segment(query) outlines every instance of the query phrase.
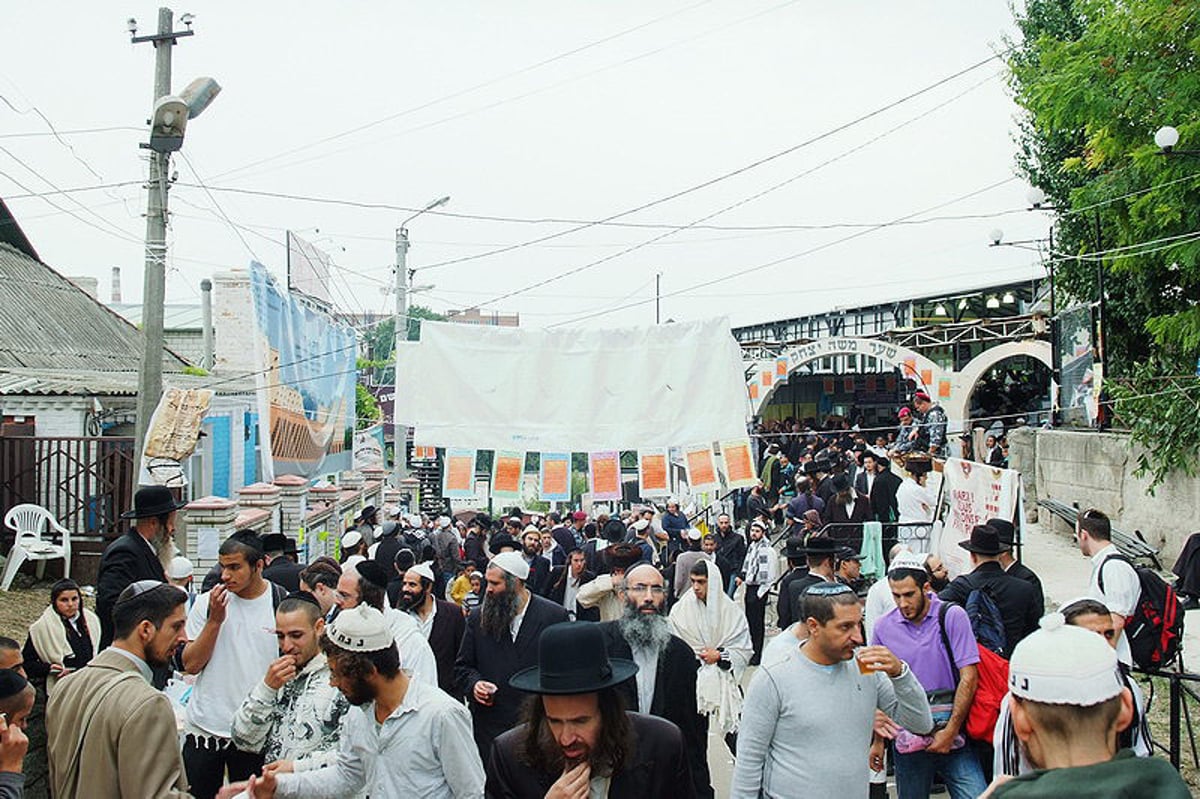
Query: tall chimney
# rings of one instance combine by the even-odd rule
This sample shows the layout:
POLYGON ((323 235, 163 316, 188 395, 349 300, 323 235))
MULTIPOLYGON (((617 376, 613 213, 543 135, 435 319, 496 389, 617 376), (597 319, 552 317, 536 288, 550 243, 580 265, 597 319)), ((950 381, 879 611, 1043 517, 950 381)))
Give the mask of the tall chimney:
POLYGON ((122 303, 120 278, 121 274, 121 268, 117 266, 112 267, 111 290, 111 303, 122 303))
POLYGON ((214 354, 214 333, 212 313, 212 280, 205 278, 201 282, 202 339, 204 352, 200 366, 207 370, 212 370, 215 362, 214 354))

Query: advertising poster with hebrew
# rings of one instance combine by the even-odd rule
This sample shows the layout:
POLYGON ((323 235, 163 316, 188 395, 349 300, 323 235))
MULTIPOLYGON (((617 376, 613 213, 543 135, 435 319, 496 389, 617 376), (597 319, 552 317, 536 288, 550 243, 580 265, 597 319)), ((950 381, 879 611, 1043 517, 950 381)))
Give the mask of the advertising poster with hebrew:
POLYGON ((719 481, 716 470, 714 454, 711 444, 698 444, 683 448, 689 488, 693 493, 719 487, 719 481))
POLYGON ((539 472, 539 498, 544 501, 569 501, 571 497, 570 492, 570 481, 571 457, 569 453, 541 453, 539 472))
POLYGON ((498 499, 521 499, 521 484, 524 471, 525 453, 514 451, 497 451, 494 455, 491 479, 491 495, 498 499))
POLYGON ((639 480, 639 495, 645 498, 661 496, 667 496, 671 493, 668 474, 669 459, 667 450, 663 449, 654 450, 639 450, 638 454, 639 480))
POLYGON ((750 487, 756 484, 758 480, 754 467, 754 462, 749 439, 720 441, 722 458, 724 462, 728 488, 737 488, 750 487))
POLYGON ((619 453, 615 451, 589 453, 589 489, 593 499, 608 500, 617 500, 622 498, 619 453))
POLYGON ((471 498, 475 496, 475 476, 477 451, 472 449, 458 448, 450 448, 446 451, 444 463, 442 494, 448 498, 471 498))

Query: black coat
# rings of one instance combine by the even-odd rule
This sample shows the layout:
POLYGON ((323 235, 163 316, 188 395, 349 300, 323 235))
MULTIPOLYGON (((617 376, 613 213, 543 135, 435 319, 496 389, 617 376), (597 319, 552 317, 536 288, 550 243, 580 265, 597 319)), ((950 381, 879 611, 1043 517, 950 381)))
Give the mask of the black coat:
POLYGON ((957 578, 938 594, 942 601, 965 605, 972 590, 983 587, 995 603, 1004 621, 1006 644, 1002 657, 1011 658, 1012 651, 1018 642, 1038 628, 1038 622, 1042 615, 1043 604, 1031 583, 1005 572, 997 561, 986 561, 977 565, 973 571, 957 578))
MULTIPOLYGON (((395 557, 398 551, 405 546, 396 534, 380 538, 373 559, 389 576, 395 573, 395 557)), ((414 557, 421 554, 414 551, 414 557)))
MULTIPOLYGON (((833 498, 827 501, 823 515, 823 521, 826 525, 833 524, 855 524, 860 525, 865 522, 874 520, 870 499, 856 490, 855 495, 855 504, 852 514, 847 514, 846 507, 838 502, 833 498)), ((837 527, 829 530, 827 535, 831 538, 847 541, 849 545, 857 549, 854 542, 861 543, 862 537, 861 527, 856 528, 848 527, 837 527)))
POLYGON ((262 577, 280 586, 289 592, 297 592, 300 588, 300 573, 304 568, 284 556, 274 558, 263 570, 262 577))
POLYGON ((480 609, 470 612, 455 664, 455 684, 458 693, 467 697, 473 720, 474 736, 482 759, 486 757, 493 739, 515 726, 526 694, 509 686, 508 679, 519 670, 538 664, 538 641, 543 630, 550 625, 569 620, 566 610, 544 598, 531 594, 515 643, 506 631, 499 640, 480 630, 480 609), (482 679, 497 685, 493 706, 479 705, 473 698, 474 685, 482 679))
MULTIPOLYGON (((630 712, 628 716, 633 729, 633 750, 625 767, 612 776, 608 793, 609 799, 657 799, 662 796, 677 799, 695 799, 680 730, 669 722, 656 717, 630 712)), ((487 773, 486 796, 490 799, 542 799, 561 774, 536 773, 521 760, 520 751, 524 727, 512 730, 497 738, 492 747, 487 773)))
MULTIPOLYGON (((546 598, 562 607, 565 596, 566 581, 569 574, 569 566, 559 566, 552 568, 548 580, 548 587, 546 598)), ((599 607, 581 608, 576 601, 576 606, 574 610, 576 620, 600 622, 600 614, 599 607)), ((595 579, 597 575, 585 569, 581 576, 580 587, 595 579)))
POLYGON ((726 579, 731 575, 739 575, 742 571, 748 547, 745 538, 734 529, 725 535, 717 532, 718 547, 715 556, 715 561, 726 579))
POLYGON ((439 688, 457 698, 461 696, 457 691, 455 681, 455 663, 466 628, 466 620, 459 605, 435 598, 436 612, 428 640, 429 645, 433 652, 437 666, 439 688))
POLYGON ((802 577, 792 581, 787 585, 788 597, 789 617, 791 622, 803 620, 801 604, 804 592, 814 585, 822 584, 827 582, 824 576, 814 572, 810 572, 802 577))
POLYGON ((794 622, 790 589, 791 584, 795 581, 807 577, 809 573, 807 567, 798 567, 790 570, 779 582, 779 592, 777 602, 777 623, 780 630, 784 630, 794 622))
POLYGON ((855 490, 868 496, 873 520, 886 523, 895 521, 899 518, 896 496, 898 489, 902 482, 900 478, 889 470, 876 474, 869 493, 866 491, 867 475, 864 469, 860 471, 855 480, 855 490))
POLYGON ((162 565, 145 540, 135 529, 130 529, 126 534, 116 539, 108 545, 101 557, 97 580, 96 613, 100 620, 101 628, 97 652, 109 646, 113 638, 113 625, 112 612, 117 598, 126 587, 137 581, 150 579, 166 582, 166 576, 162 565))
POLYGON ((548 591, 551 566, 549 559, 541 555, 535 555, 530 564, 530 573, 525 583, 533 593, 545 597, 548 591))
MULTIPOLYGON (((699 663, 691 647, 678 636, 672 635, 668 644, 659 655, 651 708, 639 708, 636 676, 617 687, 625 699, 627 709, 649 714, 670 721, 680 729, 694 787, 697 797, 713 797, 713 792, 707 760, 707 730, 697 709, 696 680, 699 663)), ((631 648, 621 633, 619 622, 607 622, 599 625, 604 637, 606 650, 610 658, 633 659, 631 648)))
POLYGON ((487 569, 488 558, 484 550, 484 543, 483 538, 478 534, 473 532, 468 534, 464 540, 463 545, 464 556, 466 561, 474 564, 475 568, 482 573, 487 569))
POLYGON ((1037 605, 1036 606, 1039 619, 1044 613, 1044 591, 1040 580, 1034 572, 1025 565, 1018 561, 1014 561, 1006 571, 1011 576, 1016 577, 1030 583, 1035 588, 1037 605))

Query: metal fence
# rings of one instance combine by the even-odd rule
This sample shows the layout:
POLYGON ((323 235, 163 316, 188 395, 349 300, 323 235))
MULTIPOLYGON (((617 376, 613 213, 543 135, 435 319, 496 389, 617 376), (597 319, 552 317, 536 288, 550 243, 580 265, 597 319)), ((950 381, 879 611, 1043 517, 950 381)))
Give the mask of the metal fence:
POLYGON ((132 437, 56 437, 0 436, 0 515, 17 504, 32 503, 48 509, 60 523, 77 535, 117 536, 123 532, 120 514, 129 509, 136 476, 132 437))

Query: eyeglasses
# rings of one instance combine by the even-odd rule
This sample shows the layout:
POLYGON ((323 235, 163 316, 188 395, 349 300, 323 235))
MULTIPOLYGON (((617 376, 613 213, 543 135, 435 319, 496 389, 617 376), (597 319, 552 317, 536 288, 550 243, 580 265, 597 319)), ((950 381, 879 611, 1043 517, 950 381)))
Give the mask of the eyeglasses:
POLYGON ((665 587, 656 585, 636 584, 626 588, 626 592, 633 594, 644 594, 649 593, 655 596, 663 596, 665 593, 665 587))

